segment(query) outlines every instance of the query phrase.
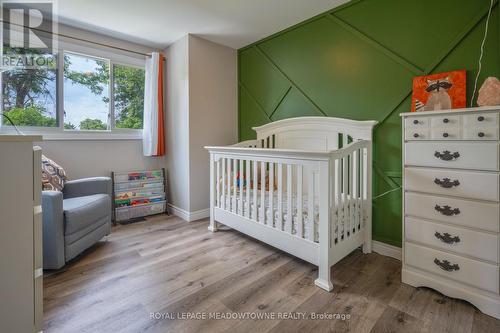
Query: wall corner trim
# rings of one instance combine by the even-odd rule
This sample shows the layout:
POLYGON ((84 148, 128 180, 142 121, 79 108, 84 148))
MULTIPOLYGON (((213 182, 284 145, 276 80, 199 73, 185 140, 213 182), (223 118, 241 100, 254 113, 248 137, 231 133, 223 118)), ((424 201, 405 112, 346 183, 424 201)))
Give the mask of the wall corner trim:
POLYGON ((177 216, 188 222, 196 221, 201 219, 208 218, 210 215, 210 209, 208 208, 192 212, 189 212, 185 210, 175 206, 171 204, 168 204, 169 208, 173 215, 177 216))
POLYGON ((375 252, 381 255, 387 256, 401 261, 402 259, 402 249, 398 247, 374 240, 373 242, 372 240, 372 248, 373 252, 375 252))

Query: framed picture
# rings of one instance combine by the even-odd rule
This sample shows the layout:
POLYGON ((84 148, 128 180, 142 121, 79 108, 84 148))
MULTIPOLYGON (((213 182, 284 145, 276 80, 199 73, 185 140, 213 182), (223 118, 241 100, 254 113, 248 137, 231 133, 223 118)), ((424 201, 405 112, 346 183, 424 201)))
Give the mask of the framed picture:
POLYGON ((459 70, 455 71, 416 77, 413 80, 413 88, 411 112, 428 111, 443 110, 466 107, 466 70, 459 70))

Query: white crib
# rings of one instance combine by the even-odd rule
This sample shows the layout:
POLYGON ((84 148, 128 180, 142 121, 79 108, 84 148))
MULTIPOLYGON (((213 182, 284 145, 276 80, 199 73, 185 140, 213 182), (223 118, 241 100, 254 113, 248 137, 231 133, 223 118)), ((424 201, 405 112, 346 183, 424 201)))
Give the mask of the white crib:
POLYGON ((210 210, 211 214, 209 230, 217 232, 217 222, 221 223, 309 262, 319 267, 319 275, 315 282, 317 286, 329 291, 333 288, 330 277, 330 267, 363 244, 363 253, 371 253, 371 195, 372 133, 377 121, 356 121, 345 119, 325 117, 298 117, 274 122, 255 128, 257 140, 245 141, 232 146, 221 147, 205 146, 210 153, 210 210))

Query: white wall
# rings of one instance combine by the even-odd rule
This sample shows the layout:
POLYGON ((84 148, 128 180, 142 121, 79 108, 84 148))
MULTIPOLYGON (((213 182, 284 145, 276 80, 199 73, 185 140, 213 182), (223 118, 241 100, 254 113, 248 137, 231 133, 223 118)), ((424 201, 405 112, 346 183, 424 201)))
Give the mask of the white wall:
POLYGON ((188 35, 166 49, 167 65, 167 115, 166 119, 167 167, 169 174, 171 204, 189 214, 209 209, 209 154, 203 147, 207 145, 225 145, 237 142, 237 55, 236 50, 194 36, 188 35))
POLYGON ((209 145, 215 146, 233 144, 237 142, 237 53, 234 49, 211 42, 201 38, 189 35, 189 106, 190 112, 189 125, 190 135, 189 139, 190 183, 190 212, 198 211, 209 208, 209 154, 203 147, 209 145))
POLYGON ((169 200, 172 205, 186 211, 189 211, 189 170, 190 166, 189 161, 189 79, 188 56, 189 38, 187 36, 173 44, 165 50, 166 62, 166 76, 167 78, 165 87, 166 105, 166 115, 165 119, 166 137, 166 161, 169 187, 169 200))
POLYGON ((144 157, 142 154, 142 140, 104 140, 100 141, 96 140, 89 141, 77 140, 71 140, 69 141, 45 141, 37 144, 42 147, 44 155, 52 159, 57 163, 64 167, 69 179, 76 179, 97 176, 110 176, 111 171, 122 171, 146 169, 154 169, 164 167, 164 158, 150 157, 144 157))

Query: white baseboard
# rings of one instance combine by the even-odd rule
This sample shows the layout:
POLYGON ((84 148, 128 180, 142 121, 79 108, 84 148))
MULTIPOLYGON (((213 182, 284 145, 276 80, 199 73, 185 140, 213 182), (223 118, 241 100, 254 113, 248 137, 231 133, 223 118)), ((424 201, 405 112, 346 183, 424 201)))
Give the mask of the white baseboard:
POLYGON ((190 222, 206 218, 210 216, 210 209, 208 208, 205 209, 192 212, 189 212, 173 205, 172 204, 168 204, 170 211, 173 215, 177 216, 188 222, 190 222))
POLYGON ((402 259, 402 249, 398 247, 394 246, 381 242, 373 240, 372 243, 372 248, 373 252, 396 259, 401 261, 402 259))

